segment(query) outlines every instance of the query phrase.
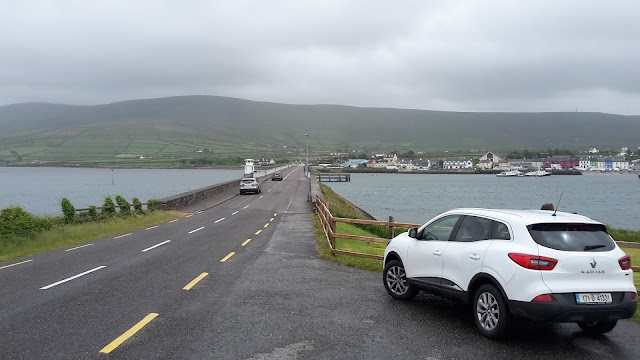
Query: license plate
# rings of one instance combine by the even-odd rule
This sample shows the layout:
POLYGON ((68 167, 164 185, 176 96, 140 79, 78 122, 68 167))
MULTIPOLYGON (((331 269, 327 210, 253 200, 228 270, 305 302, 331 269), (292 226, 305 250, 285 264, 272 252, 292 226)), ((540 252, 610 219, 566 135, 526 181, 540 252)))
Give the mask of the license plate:
POLYGON ((577 304, 608 304, 612 303, 612 298, 611 293, 575 293, 576 299, 577 304))

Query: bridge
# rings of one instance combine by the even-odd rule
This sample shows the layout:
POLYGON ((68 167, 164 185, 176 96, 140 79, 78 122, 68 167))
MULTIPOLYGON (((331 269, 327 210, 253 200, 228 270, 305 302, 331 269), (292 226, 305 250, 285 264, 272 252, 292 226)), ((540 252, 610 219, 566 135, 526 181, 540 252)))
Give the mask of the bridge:
POLYGON ((607 336, 591 339, 582 334, 575 325, 536 326, 527 324, 507 343, 491 342, 479 336, 469 318, 470 310, 462 305, 432 296, 420 296, 414 301, 405 303, 391 300, 384 290, 380 273, 356 269, 318 258, 313 209, 309 200, 309 183, 301 166, 282 170, 284 180, 280 182, 263 181, 263 194, 239 197, 233 185, 209 195, 182 194, 181 200, 166 199, 164 206, 178 206, 186 215, 177 220, 98 240, 82 246, 56 250, 0 264, 0 359, 273 359, 298 359, 480 358, 521 358, 522 354, 535 353, 537 358, 634 358, 639 350, 640 325, 624 320, 607 336))

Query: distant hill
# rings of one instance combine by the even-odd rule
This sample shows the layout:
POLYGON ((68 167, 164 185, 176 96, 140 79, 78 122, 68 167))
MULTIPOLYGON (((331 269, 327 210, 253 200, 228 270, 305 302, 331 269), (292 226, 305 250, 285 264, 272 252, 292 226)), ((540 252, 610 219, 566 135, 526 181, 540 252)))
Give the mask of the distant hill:
POLYGON ((181 96, 175 97, 126 101, 103 105, 83 106, 37 103, 25 103, 0 106, 0 159, 10 157, 13 151, 34 158, 52 159, 83 158, 122 157, 154 154, 160 157, 206 147, 216 154, 229 156, 228 150, 239 155, 281 152, 288 153, 283 149, 302 149, 306 140, 304 133, 310 133, 309 143, 315 150, 360 149, 385 151, 467 151, 473 149, 488 149, 496 151, 555 148, 584 149, 591 147, 618 149, 623 146, 640 147, 640 116, 627 116, 599 113, 498 113, 452 112, 382 108, 367 108, 332 105, 290 105, 213 96, 181 96))

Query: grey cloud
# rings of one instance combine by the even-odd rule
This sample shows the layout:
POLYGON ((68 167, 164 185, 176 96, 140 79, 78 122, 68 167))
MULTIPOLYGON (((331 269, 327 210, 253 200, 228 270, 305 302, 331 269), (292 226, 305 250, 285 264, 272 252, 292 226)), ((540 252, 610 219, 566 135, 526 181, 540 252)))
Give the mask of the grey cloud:
POLYGON ((291 103, 332 103, 361 106, 398 107, 466 111, 565 111, 577 108, 614 113, 640 113, 640 48, 636 44, 640 31, 640 23, 636 19, 640 3, 630 0, 607 2, 592 0, 532 1, 337 1, 61 1, 1 1, 0 28, 0 105, 14 102, 35 101, 91 104, 138 98, 192 94, 206 94, 291 103))

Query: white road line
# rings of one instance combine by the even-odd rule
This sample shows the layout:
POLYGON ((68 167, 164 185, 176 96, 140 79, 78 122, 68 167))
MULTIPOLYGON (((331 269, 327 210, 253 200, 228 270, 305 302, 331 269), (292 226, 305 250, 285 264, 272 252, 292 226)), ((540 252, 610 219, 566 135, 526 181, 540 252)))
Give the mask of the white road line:
POLYGON ((88 244, 72 248, 65 250, 65 252, 71 251, 82 248, 94 245, 91 243, 92 244, 88 244))
POLYGON ((173 220, 168 222, 168 223, 172 223, 177 221, 180 219, 175 219, 173 220))
POLYGON ((148 251, 165 244, 170 242, 172 240, 168 240, 163 242, 150 247, 143 250, 141 251, 144 252, 148 251))
POLYGON ((153 226, 145 229, 145 230, 149 230, 160 227, 157 225, 155 226, 153 226))
POLYGON ((45 290, 61 284, 75 279, 88 274, 106 267, 107 266, 100 266, 98 267, 93 269, 79 274, 60 281, 54 283, 40 288, 41 290, 45 290))
POLYGON ((192 234, 193 233, 201 230, 205 228, 206 227, 200 227, 200 228, 193 230, 189 232, 188 233, 188 234, 192 234))
POLYGON ((263 198, 263 196, 260 196, 259 199, 263 198))
POLYGON ((116 239, 122 238, 127 236, 132 235, 132 233, 128 233, 128 234, 121 235, 116 237, 113 238, 116 239))
POLYGON ((272 189, 268 190, 268 192, 272 191, 270 190, 272 189))
POLYGON ((221 221, 225 220, 225 218, 220 218, 222 219, 219 219, 213 223, 217 223, 221 221))
POLYGON ((22 264, 34 261, 31 259, 32 260, 28 260, 12 264, 8 265, 2 266, 0 268, 1 269, 7 268, 22 264))
POLYGON ((248 205, 244 207, 242 208, 245 209, 249 207, 249 205, 248 205))
POLYGON ((236 211, 231 214, 232 216, 238 213, 240 211, 236 211))

